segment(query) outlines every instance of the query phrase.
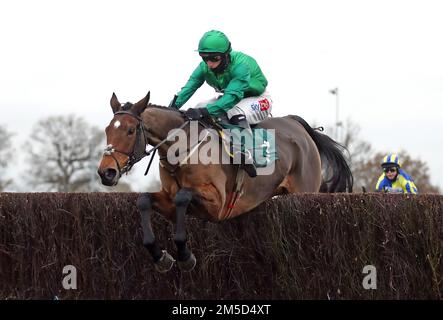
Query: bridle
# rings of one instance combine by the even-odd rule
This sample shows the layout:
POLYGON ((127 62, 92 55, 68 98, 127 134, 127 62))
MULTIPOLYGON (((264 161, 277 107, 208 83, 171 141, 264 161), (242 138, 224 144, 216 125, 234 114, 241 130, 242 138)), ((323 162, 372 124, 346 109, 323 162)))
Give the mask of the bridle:
POLYGON ((120 176, 127 172, 132 168, 134 164, 141 160, 144 157, 150 153, 146 151, 146 146, 148 143, 147 135, 146 133, 150 131, 145 125, 140 117, 128 111, 117 111, 114 115, 124 114, 129 115, 137 119, 138 123, 136 129, 136 140, 132 152, 130 153, 115 149, 112 144, 107 145, 104 150, 103 154, 107 156, 111 156, 114 160, 116 164, 119 171, 120 176), (129 159, 123 167, 120 167, 119 163, 114 154, 115 153, 119 153, 125 155, 129 159))
POLYGON ((147 133, 149 133, 149 129, 144 123, 142 118, 129 111, 119 111, 114 113, 114 115, 124 114, 129 115, 137 119, 138 123, 136 129, 136 141, 133 149, 131 153, 129 153, 119 150, 115 149, 111 143, 105 147, 103 155, 110 156, 113 158, 116 164, 119 171, 119 177, 126 173, 139 161, 144 157, 148 156, 152 153, 150 161, 146 170, 145 175, 147 175, 153 160, 156 150, 168 140, 172 136, 178 131, 185 127, 190 121, 186 121, 178 128, 171 133, 164 139, 148 151, 145 149, 148 144, 148 140, 147 133), (119 153, 124 155, 129 158, 125 165, 121 168, 118 161, 113 153, 119 153))

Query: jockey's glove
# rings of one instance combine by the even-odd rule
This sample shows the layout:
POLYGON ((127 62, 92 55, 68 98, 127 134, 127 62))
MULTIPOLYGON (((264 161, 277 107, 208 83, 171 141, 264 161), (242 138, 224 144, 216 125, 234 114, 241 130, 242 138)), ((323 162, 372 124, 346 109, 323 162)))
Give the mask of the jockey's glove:
POLYGON ((206 109, 208 108, 188 108, 185 113, 185 114, 189 120, 199 120, 205 118, 209 118, 210 116, 209 111, 206 109))

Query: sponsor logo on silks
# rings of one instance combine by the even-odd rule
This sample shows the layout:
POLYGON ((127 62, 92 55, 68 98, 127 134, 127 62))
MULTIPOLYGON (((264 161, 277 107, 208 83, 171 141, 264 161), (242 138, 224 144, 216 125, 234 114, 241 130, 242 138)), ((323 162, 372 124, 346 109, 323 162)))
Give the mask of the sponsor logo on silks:
POLYGON ((266 99, 259 100, 260 110, 261 111, 265 111, 269 109, 270 108, 270 104, 268 100, 268 99, 264 98, 266 99))
POLYGON ((254 111, 256 112, 261 111, 265 111, 269 109, 270 108, 270 104, 269 100, 265 98, 265 99, 260 100, 257 102, 252 103, 250 106, 253 112, 254 111))
POLYGON ((260 106, 258 102, 255 102, 250 105, 252 111, 257 112, 260 110, 260 106))

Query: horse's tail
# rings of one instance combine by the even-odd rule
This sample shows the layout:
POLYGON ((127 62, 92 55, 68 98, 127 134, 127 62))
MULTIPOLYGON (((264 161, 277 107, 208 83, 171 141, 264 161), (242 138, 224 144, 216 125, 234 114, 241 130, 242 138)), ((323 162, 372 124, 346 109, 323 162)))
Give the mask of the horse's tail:
POLYGON ((344 153, 348 152, 346 147, 335 141, 328 136, 314 129, 301 117, 292 115, 291 117, 300 123, 304 127, 315 143, 319 151, 322 160, 323 178, 322 184, 319 191, 322 192, 352 192, 353 184, 353 176, 349 165, 344 153))

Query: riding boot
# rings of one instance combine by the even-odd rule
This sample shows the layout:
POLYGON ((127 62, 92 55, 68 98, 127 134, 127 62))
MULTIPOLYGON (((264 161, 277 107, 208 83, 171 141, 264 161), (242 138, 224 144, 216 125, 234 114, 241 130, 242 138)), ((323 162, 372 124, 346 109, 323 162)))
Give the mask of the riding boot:
POLYGON ((249 176, 253 178, 257 176, 257 170, 253 160, 252 157, 248 151, 248 154, 244 153, 242 153, 242 164, 241 166, 249 176))
POLYGON ((244 169, 247 174, 251 177, 256 177, 257 175, 257 171, 256 166, 249 151, 244 152, 240 151, 234 151, 234 155, 233 162, 235 164, 239 164, 242 169, 244 169))
POLYGON ((238 142, 233 144, 234 150, 234 163, 240 162, 241 166, 250 177, 257 177, 257 171, 256 166, 254 162, 252 154, 253 150, 253 141, 252 130, 244 115, 236 115, 230 119, 230 122, 242 128, 241 134, 245 139, 244 143, 238 142))

